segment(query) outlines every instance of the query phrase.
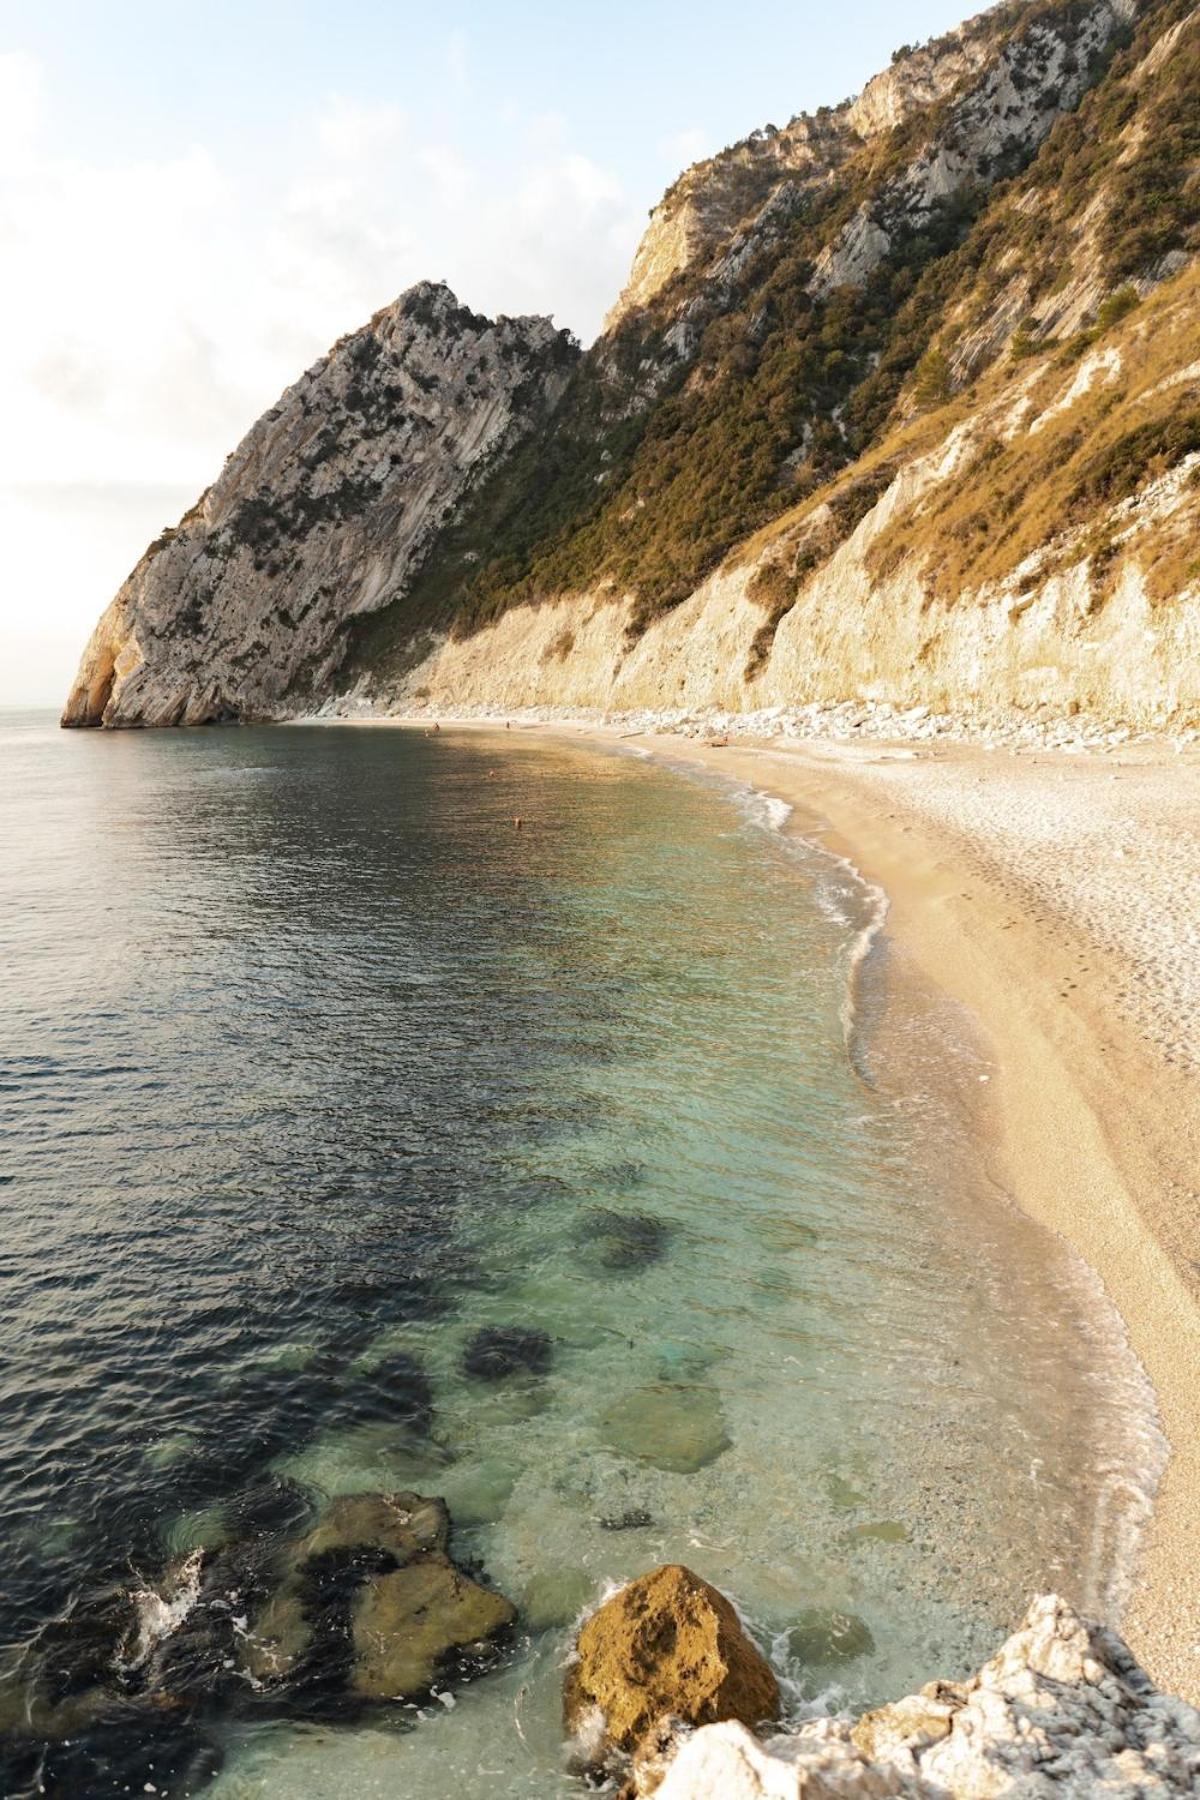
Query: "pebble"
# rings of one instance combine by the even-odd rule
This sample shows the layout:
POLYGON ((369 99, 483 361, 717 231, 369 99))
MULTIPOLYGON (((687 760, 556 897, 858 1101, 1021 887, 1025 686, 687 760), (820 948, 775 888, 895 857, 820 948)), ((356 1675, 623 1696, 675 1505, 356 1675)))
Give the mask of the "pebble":
MULTIPOLYGON (((1109 750, 1133 743, 1166 743, 1176 755, 1200 741, 1200 728, 1189 726, 1172 731, 1166 718, 1156 721, 1153 729, 1136 732, 1128 722, 1091 718, 1075 711, 1058 715, 1045 708, 1030 716, 1010 712, 1000 715, 936 712, 924 704, 902 707, 883 700, 815 702, 793 707, 777 706, 735 714, 718 708, 684 709, 647 709, 620 712, 542 707, 517 709, 503 716, 482 705, 455 709, 454 717, 479 722, 505 722, 528 726, 570 724, 617 729, 625 735, 668 733, 689 737, 773 738, 835 740, 850 738, 892 741, 973 743, 991 749, 1079 752, 1109 750)), ((421 705, 377 716, 426 720, 437 715, 437 707, 421 705)), ((370 704, 345 702, 344 717, 374 717, 370 704)))

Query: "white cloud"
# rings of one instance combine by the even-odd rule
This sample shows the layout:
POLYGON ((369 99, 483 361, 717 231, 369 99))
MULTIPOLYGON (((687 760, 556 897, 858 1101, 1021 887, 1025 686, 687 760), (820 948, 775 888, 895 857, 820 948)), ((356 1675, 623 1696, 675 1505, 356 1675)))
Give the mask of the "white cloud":
POLYGON ((478 192, 477 171, 470 161, 448 143, 424 146, 418 153, 418 165, 429 178, 439 203, 460 205, 473 199, 478 192))
MULTIPOLYGON (((436 139, 420 133, 403 110, 335 94, 249 171, 204 144, 154 162, 88 161, 65 157, 54 148, 52 96, 32 58, 0 55, 0 331, 7 351, 0 365, 0 499, 5 545, 0 618, 0 702, 29 691, 32 593, 44 628, 47 676, 37 692, 64 690, 87 630, 150 536, 163 524, 163 492, 179 497, 176 512, 206 484, 256 415, 333 341, 422 276, 448 280, 465 303, 483 312, 550 312, 588 338, 622 283, 641 223, 614 176, 578 151, 561 116, 495 118, 495 155, 472 149, 443 118, 436 139)), ((466 40, 453 34, 446 53, 459 90, 471 83, 466 40)))
POLYGON ((334 95, 317 123, 317 134, 320 145, 336 159, 352 160, 395 148, 404 137, 406 127, 405 114, 397 106, 362 106, 342 95, 334 95))

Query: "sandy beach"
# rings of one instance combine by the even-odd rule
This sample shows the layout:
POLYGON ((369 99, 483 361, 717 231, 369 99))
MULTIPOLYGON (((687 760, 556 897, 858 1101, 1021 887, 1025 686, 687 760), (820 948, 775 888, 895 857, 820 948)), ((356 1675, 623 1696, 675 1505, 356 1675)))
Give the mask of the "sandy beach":
MULTIPOLYGON (((920 976, 966 1010, 982 1033, 993 1064, 984 1113, 996 1179, 1029 1214, 1064 1238, 1103 1282, 1153 1387, 1170 1455, 1143 1543, 1122 1630, 1157 1682, 1194 1703, 1200 1700, 1200 1110, 1200 750, 1189 744, 1135 743, 1087 753, 984 747, 976 743, 732 738, 728 740, 540 718, 524 730, 628 742, 674 766, 703 768, 782 799, 796 809, 787 829, 818 839, 887 893, 887 937, 920 976)), ((499 720, 446 721, 462 728, 493 729, 499 720)))
POLYGON ((1131 1343, 1153 1383, 1171 1455, 1157 1498, 1124 1628, 1133 1648, 1160 1684, 1195 1702, 1200 1696, 1200 1256, 1195 1172, 1200 1163, 1200 1114, 1195 1086, 1200 1046, 1200 758, 1139 746, 1103 755, 1010 754, 968 746, 731 744, 717 749, 675 735, 637 740, 667 761, 704 765, 784 799, 797 809, 790 828, 820 837, 888 893, 888 935, 941 990, 966 1007, 982 1028, 995 1063, 991 1089, 999 1178, 1024 1208, 1067 1240, 1097 1273, 1124 1319, 1131 1343))
MULTIPOLYGON (((1122 1630, 1160 1686, 1200 1703, 1200 1089, 1200 748, 1190 741, 1113 742, 1106 748, 997 747, 938 738, 787 740, 636 728, 643 719, 600 723, 540 716, 509 721, 524 734, 566 735, 632 747, 678 767, 702 769, 777 797, 795 809, 787 827, 845 857, 888 897, 887 938, 916 974, 967 1011, 987 1047, 993 1069, 980 1111, 995 1179, 1025 1211, 1067 1241, 1101 1281, 1152 1384, 1170 1454, 1142 1544, 1122 1630)), ((503 718, 443 718, 448 728, 493 731, 503 718)), ((427 718, 357 721, 428 728, 427 718)))

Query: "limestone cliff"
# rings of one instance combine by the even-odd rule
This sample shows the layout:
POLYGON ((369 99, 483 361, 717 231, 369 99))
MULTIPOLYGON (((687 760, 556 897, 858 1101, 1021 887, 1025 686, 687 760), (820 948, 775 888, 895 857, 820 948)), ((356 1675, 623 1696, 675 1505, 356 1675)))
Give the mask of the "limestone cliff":
POLYGON ((1141 1800, 1172 1800, 1200 1792, 1200 1713, 1158 1692, 1113 1631, 1085 1622, 1060 1599, 1045 1595, 1034 1601, 1019 1631, 967 1682, 933 1681, 918 1694, 872 1711, 853 1723, 843 1718, 818 1718, 764 1745, 737 1723, 707 1724, 685 1741, 665 1770, 646 1763, 631 1786, 632 1792, 672 1800, 850 1800, 982 1800, 986 1796, 1091 1800, 1103 1794, 1141 1800))
POLYGON ((445 637, 397 683, 362 674, 356 695, 371 711, 421 703, 433 710, 537 707, 673 713, 717 707, 735 714, 845 702, 929 707, 982 722, 1041 708, 1162 729, 1200 719, 1200 268, 1188 267, 1082 351, 1063 362, 1056 351, 997 366, 962 399, 915 415, 846 475, 744 543, 680 605, 653 619, 631 644, 629 600, 604 588, 512 608, 480 630, 445 637))
MULTIPOLYGON (((1043 9, 1020 34, 972 39, 969 65, 925 113, 917 90, 889 74, 863 96, 870 117, 900 115, 873 151, 863 198, 856 198, 854 154, 842 165, 840 206, 800 209, 782 251, 774 247, 698 338, 690 374, 657 411, 608 507, 541 546, 523 583, 482 593, 417 668, 393 680, 385 640, 348 672, 352 698, 372 708, 526 706, 676 711, 715 706, 735 713, 850 700, 982 715, 1047 706, 1158 727, 1200 719, 1200 275, 1199 271, 1200 21, 1194 6, 1146 6, 1131 30, 1106 9, 1074 9, 1067 38, 1060 9, 1043 9), (1077 91, 1090 70, 1093 85, 1051 130, 1047 119, 1077 91), (990 159, 1014 172, 987 183, 990 159), (1106 30, 1129 41, 1102 49, 1106 30)), ((666 334, 675 340, 725 282, 737 239, 713 254, 702 276, 676 277, 641 317, 650 316, 683 281, 686 294, 666 334)))
POLYGON ((200 506, 145 558, 98 627, 67 709, 67 722, 158 723, 345 709, 556 707, 761 710, 827 700, 991 711, 1049 705, 1151 724, 1200 718, 1200 308, 1200 18, 1191 0, 1012 0, 929 45, 903 49, 857 99, 761 132, 684 174, 655 211, 625 291, 599 341, 579 358, 543 321, 478 321, 440 290, 418 289, 319 364, 254 430, 200 506))
MULTIPOLYGON (((917 207, 934 194, 942 196, 965 176, 972 152, 977 161, 1009 152, 1024 138, 1035 142, 1045 135, 1057 114, 1074 106, 1089 84, 1086 57, 1108 40, 1117 21, 1132 17, 1135 0, 1114 0, 1088 9, 1079 41, 1068 39, 1047 20, 1034 33, 997 48, 994 20, 985 14, 927 45, 898 51, 890 68, 872 79, 857 98, 793 120, 781 130, 771 125, 681 175, 652 213, 624 291, 605 322, 609 330, 657 297, 674 278, 691 269, 708 267, 727 248, 756 198, 759 206, 786 185, 794 197, 805 188, 828 184, 850 156, 952 98, 955 103, 948 128, 937 134, 909 175, 910 193, 892 197, 917 207)), ((828 287, 838 284, 832 246, 821 278, 828 287)))
POLYGON ((304 707, 322 694, 342 658, 348 622, 401 594, 447 514, 479 472, 533 428, 557 399, 576 353, 567 337, 542 318, 488 320, 466 311, 445 287, 423 282, 334 347, 259 420, 191 511, 151 546, 97 625, 63 715, 65 725, 162 725, 278 715, 304 707))

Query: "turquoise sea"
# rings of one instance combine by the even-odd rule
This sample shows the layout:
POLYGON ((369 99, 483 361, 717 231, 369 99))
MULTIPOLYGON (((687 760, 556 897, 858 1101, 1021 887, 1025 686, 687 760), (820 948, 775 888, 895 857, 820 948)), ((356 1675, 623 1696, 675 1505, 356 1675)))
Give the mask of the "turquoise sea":
POLYGON ((616 1581, 679 1560, 730 1593, 785 1680, 790 1715, 890 1698, 987 1656, 1040 1588, 1117 1615, 1159 1452, 1148 1394, 1106 1299, 1084 1269, 1011 1205, 988 1171, 983 1046, 966 1021, 910 980, 888 939, 881 899, 765 796, 677 773, 630 751, 523 734, 301 727, 138 734, 62 734, 48 715, 0 719, 4 992, 0 1034, 0 1789, 9 1794, 211 1793, 232 1800, 375 1794, 437 1800, 582 1794, 563 1761, 558 1698, 574 1620, 616 1581), (190 1553, 307 1529, 334 1496, 410 1489, 447 1500, 455 1557, 518 1604, 519 1626, 493 1666, 443 1681, 436 1699, 371 1709, 275 1701, 238 1672, 154 1709, 111 1669, 103 1608, 128 1593, 159 1636, 185 1628, 187 1605, 156 1602, 190 1553), (824 1609, 854 1616, 856 1653, 834 1662, 814 1651, 812 1619, 824 1609), (536 1346, 510 1374, 479 1364, 481 1341, 536 1346), (69 1731, 44 1706, 50 1640, 69 1731))

